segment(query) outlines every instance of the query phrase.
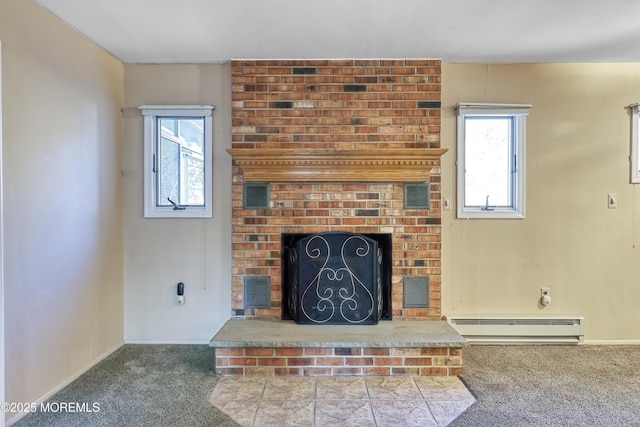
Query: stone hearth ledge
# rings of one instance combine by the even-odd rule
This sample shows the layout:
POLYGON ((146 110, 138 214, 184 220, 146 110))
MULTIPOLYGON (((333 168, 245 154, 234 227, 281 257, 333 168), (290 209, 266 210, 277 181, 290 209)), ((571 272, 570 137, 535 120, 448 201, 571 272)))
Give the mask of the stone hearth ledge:
POLYGON ((428 347, 432 348, 453 347, 459 348, 468 346, 468 342, 445 321, 429 320, 416 320, 382 321, 376 325, 300 325, 292 321, 232 319, 226 322, 210 341, 209 346, 216 348, 255 347, 287 348, 300 347, 339 347, 405 348, 428 347))

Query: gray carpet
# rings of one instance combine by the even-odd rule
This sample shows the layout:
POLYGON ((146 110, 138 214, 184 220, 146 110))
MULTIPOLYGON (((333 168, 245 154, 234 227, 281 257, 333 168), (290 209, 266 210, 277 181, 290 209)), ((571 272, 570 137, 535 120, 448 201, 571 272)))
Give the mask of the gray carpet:
POLYGON ((30 414, 18 421, 14 426, 84 426, 195 426, 236 427, 237 423, 206 401, 217 381, 213 365, 213 350, 206 345, 125 345, 51 398, 48 402, 72 402, 87 403, 91 409, 94 401, 99 404, 99 412, 55 412, 30 414))
MULTIPOLYGON (((640 426, 640 346, 470 346, 463 353, 464 372, 462 379, 476 397, 477 402, 452 423, 452 427, 515 426, 640 426)), ((125 345, 53 397, 48 402, 100 403, 100 413, 76 413, 66 412, 30 414, 14 425, 21 426, 196 426, 236 427, 236 423, 206 401, 218 378, 214 375, 212 350, 205 345, 125 345)))
POLYGON ((640 426, 640 346, 471 346, 463 351, 464 373, 461 377, 478 401, 450 425, 454 427, 477 426, 640 426))

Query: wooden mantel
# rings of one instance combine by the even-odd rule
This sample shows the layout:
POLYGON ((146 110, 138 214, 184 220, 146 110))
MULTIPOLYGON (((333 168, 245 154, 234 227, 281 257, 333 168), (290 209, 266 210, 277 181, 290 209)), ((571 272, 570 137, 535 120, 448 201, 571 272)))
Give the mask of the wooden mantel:
POLYGON ((245 182, 428 182, 431 170, 434 166, 440 166, 440 157, 448 150, 444 148, 402 149, 348 150, 325 150, 321 149, 299 150, 291 149, 233 148, 226 151, 232 156, 234 164, 242 169, 245 182))

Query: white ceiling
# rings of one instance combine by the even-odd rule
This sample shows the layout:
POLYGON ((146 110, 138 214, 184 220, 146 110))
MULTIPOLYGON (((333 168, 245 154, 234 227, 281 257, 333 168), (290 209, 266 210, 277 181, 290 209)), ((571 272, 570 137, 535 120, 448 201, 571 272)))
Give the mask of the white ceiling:
POLYGON ((636 0, 34 0, 124 62, 143 63, 221 62, 233 58, 271 59, 294 58, 438 58, 450 62, 640 62, 640 1, 636 0))

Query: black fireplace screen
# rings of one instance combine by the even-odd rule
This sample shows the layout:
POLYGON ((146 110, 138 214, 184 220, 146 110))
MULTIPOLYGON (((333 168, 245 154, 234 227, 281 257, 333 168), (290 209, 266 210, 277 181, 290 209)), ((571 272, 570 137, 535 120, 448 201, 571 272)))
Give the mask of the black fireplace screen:
POLYGON ((284 262, 283 295, 287 311, 283 316, 304 324, 377 324, 381 318, 390 318, 390 250, 390 239, 379 237, 375 239, 366 235, 340 232, 328 232, 314 235, 286 235, 283 247, 284 262))

